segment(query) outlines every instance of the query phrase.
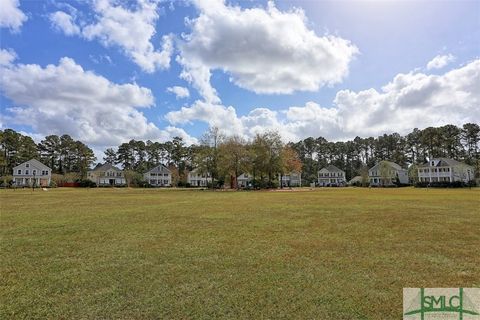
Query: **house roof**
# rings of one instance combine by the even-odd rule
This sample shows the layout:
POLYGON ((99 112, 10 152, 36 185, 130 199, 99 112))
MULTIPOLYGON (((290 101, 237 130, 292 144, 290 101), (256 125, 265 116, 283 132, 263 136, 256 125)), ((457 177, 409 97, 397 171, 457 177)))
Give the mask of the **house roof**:
POLYGON ((379 162, 376 165, 369 169, 369 170, 376 169, 381 163, 385 163, 386 164, 392 168, 396 170, 406 170, 399 165, 391 161, 383 160, 379 162))
POLYGON ((451 167, 463 165, 471 167, 470 165, 466 164, 450 158, 434 158, 429 161, 421 165, 418 166, 421 167, 430 167, 431 165, 431 161, 433 161, 437 162, 437 163, 436 167, 453 166, 451 167))
POLYGON ((356 176, 354 177, 349 181, 347 182, 350 184, 357 182, 361 182, 362 180, 362 176, 358 175, 360 176, 356 176))
POLYGON ((153 168, 148 171, 147 170, 147 174, 149 172, 166 172, 170 173, 171 172, 165 165, 161 164, 153 168))
POLYGON ((324 169, 330 172, 344 172, 344 171, 335 166, 331 164, 329 165, 328 166, 321 169, 322 170, 324 169))
POLYGON ((39 169, 46 170, 50 170, 52 169, 42 163, 36 159, 31 159, 29 160, 24 162, 14 167, 14 169, 26 163, 29 163, 34 166, 38 168, 39 169))
POLYGON ((107 171, 111 170, 116 171, 122 171, 122 170, 116 167, 111 164, 107 163, 98 166, 91 171, 107 171))

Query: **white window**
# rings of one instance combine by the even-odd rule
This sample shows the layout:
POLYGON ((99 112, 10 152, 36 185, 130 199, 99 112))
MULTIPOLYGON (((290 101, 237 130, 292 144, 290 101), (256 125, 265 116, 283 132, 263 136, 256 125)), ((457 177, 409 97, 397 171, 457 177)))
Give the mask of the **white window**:
POLYGON ((33 175, 36 175, 36 170, 33 170, 33 175))
POLYGON ((21 175, 22 174, 22 170, 20 169, 18 169, 17 172, 18 175, 21 175))
POLYGON ((25 174, 28 175, 29 174, 29 170, 25 170, 25 174))
POLYGON ((26 165, 26 168, 29 168, 29 163, 26 163, 25 167, 26 165))

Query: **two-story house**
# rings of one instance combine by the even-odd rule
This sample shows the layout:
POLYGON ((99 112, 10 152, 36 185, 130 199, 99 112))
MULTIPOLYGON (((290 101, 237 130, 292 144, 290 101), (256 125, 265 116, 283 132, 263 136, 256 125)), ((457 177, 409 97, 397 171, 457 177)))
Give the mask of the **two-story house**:
POLYGON ((333 165, 327 165, 329 166, 325 167, 318 171, 318 186, 344 186, 346 183, 345 172, 337 167, 333 165))
POLYGON ((281 187, 300 187, 301 185, 301 172, 291 172, 291 173, 279 176, 279 183, 281 187))
POLYGON ((368 173, 371 186, 392 186, 398 184, 408 184, 408 172, 399 165, 393 162, 389 161, 381 161, 369 169, 368 173))
POLYGON ((211 179, 209 174, 201 173, 199 172, 198 168, 189 172, 187 178, 187 183, 188 183, 193 187, 207 187, 209 182, 211 182, 211 179))
POLYGON ((151 186, 160 187, 164 187, 171 186, 172 182, 172 175, 170 170, 165 166, 161 164, 144 173, 144 178, 151 186))
POLYGON ((419 182, 453 182, 457 181, 468 182, 474 179, 474 168, 471 166, 453 159, 445 158, 435 158, 422 165, 418 166, 417 170, 419 182))
POLYGON ((87 176, 88 179, 94 182, 99 186, 105 186, 126 185, 126 180, 124 174, 122 170, 112 165, 112 164, 107 163, 102 165, 98 165, 94 170, 88 171, 87 176))
POLYGON ((41 187, 49 186, 51 181, 51 169, 39 161, 35 159, 31 159, 13 168, 13 180, 15 186, 43 186, 41 187))
POLYGON ((250 186, 253 179, 253 177, 248 173, 242 173, 242 174, 238 176, 236 181, 237 183, 238 188, 245 188, 250 186))

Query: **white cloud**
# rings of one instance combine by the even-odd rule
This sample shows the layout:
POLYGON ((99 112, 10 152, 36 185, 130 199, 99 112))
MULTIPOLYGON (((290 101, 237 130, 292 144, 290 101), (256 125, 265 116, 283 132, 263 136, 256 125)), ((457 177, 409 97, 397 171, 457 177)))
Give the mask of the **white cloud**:
POLYGON ((219 99, 210 84, 211 70, 219 69, 229 74, 232 82, 241 87, 259 93, 291 93, 295 91, 315 91, 324 86, 339 83, 347 76, 351 60, 358 53, 358 49, 347 40, 331 35, 318 36, 314 31, 308 28, 308 21, 302 9, 295 9, 285 12, 278 10, 273 3, 269 2, 267 8, 244 9, 234 6, 226 5, 221 1, 195 1, 200 12, 199 17, 186 21, 191 30, 179 44, 181 53, 178 61, 184 68, 181 77, 191 82, 205 98, 206 102, 218 103, 219 99))
POLYGON ((66 35, 69 36, 76 35, 80 34, 80 27, 75 24, 73 16, 62 11, 57 11, 49 15, 49 17, 51 22, 55 29, 62 32, 66 35))
POLYGON ((17 56, 14 50, 10 49, 0 49, 0 66, 6 66, 11 65, 11 63, 15 60, 17 56))
POLYGON ((171 87, 168 87, 166 91, 171 93, 175 94, 177 99, 184 98, 188 98, 190 95, 189 91, 187 88, 179 86, 175 86, 171 87))
POLYGON ((379 91, 372 88, 357 92, 346 90, 339 91, 336 95, 333 106, 328 109, 310 101, 303 106, 293 106, 283 110, 275 111, 268 108, 256 108, 244 116, 238 116, 234 107, 197 101, 193 105, 167 114, 165 118, 173 124, 183 124, 201 121, 218 127, 228 134, 238 134, 250 139, 255 133, 271 130, 278 130, 285 141, 295 141, 311 136, 315 137, 322 136, 326 138, 336 140, 351 139, 358 135, 363 137, 379 135, 388 132, 408 133, 415 127, 422 128, 450 124, 461 125, 468 122, 480 122, 480 68, 480 59, 441 75, 428 75, 417 72, 399 74, 379 91))
POLYGON ((2 94, 13 102, 14 106, 6 110, 10 112, 5 118, 10 123, 16 123, 30 126, 35 133, 44 135, 53 134, 69 134, 73 137, 93 146, 112 146, 133 139, 169 140, 175 135, 181 136, 188 141, 195 141, 183 129, 170 126, 162 130, 147 119, 139 109, 148 108, 154 105, 154 98, 151 91, 134 83, 116 84, 101 76, 90 71, 86 71, 71 58, 62 58, 58 65, 49 65, 44 68, 38 65, 11 64, 1 68, 0 85, 2 94))
POLYGON ((447 54, 449 55, 439 55, 435 56, 432 60, 428 62, 427 67, 428 70, 435 69, 440 69, 444 67, 455 60, 455 57, 451 54, 447 54))
POLYGON ((243 129, 241 122, 237 116, 235 108, 231 106, 227 107, 219 104, 213 104, 198 100, 193 103, 190 107, 182 107, 180 110, 167 113, 165 117, 171 124, 184 124, 191 123, 191 121, 198 120, 208 123, 212 126, 218 127, 224 131, 229 132, 237 132, 241 133, 243 129))
POLYGON ((95 13, 95 23, 90 23, 82 22, 82 27, 75 23, 75 17, 62 11, 58 11, 52 15, 52 23, 55 28, 59 28, 64 31, 66 35, 79 34, 87 40, 97 40, 106 47, 113 46, 117 46, 121 48, 126 55, 144 71, 150 73, 160 69, 167 69, 170 65, 171 56, 174 50, 173 43, 173 35, 163 35, 161 43, 161 50, 155 48, 152 39, 156 33, 155 27, 159 16, 157 12, 159 2, 151 0, 139 0, 135 8, 126 8, 112 0, 98 0, 93 3, 93 9, 95 13))
POLYGON ((18 32, 23 24, 28 18, 19 8, 19 0, 0 0, 0 27, 9 28, 13 32, 18 32))

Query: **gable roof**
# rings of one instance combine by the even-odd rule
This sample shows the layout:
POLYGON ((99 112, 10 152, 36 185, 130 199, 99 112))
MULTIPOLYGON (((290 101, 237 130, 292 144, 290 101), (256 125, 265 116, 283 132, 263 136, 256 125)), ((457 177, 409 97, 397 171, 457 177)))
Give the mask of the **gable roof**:
POLYGON ((335 166, 331 164, 326 167, 322 168, 320 171, 325 169, 326 170, 330 172, 344 172, 344 171, 335 166))
POLYGON ((116 171, 122 171, 122 170, 116 167, 109 163, 106 163, 102 165, 99 165, 92 170, 90 170, 95 172, 98 171, 107 171, 111 170, 116 171))
POLYGON ((431 161, 435 161, 436 162, 438 161, 437 165, 434 167, 450 166, 454 167, 455 166, 467 166, 471 167, 471 166, 462 162, 449 158, 434 158, 429 161, 421 165, 418 166, 421 167, 430 167, 431 165, 431 161))
POLYGON ((42 163, 36 159, 31 159, 29 160, 24 162, 18 165, 13 168, 14 169, 18 167, 23 165, 24 164, 28 163, 38 168, 38 169, 45 170, 50 170, 51 172, 51 168, 50 168, 42 163))
POLYGON ((146 172, 147 173, 154 172, 158 173, 159 172, 164 172, 171 173, 171 172, 165 165, 161 164, 160 164, 146 172))

